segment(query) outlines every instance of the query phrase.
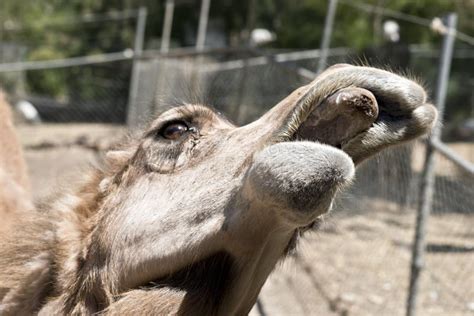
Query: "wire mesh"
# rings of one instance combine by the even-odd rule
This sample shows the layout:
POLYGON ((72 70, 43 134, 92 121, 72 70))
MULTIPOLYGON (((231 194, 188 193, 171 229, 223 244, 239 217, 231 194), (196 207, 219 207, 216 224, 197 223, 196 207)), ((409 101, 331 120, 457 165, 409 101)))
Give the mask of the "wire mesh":
MULTIPOLYGON (((426 270, 422 286, 424 290, 420 302, 420 313, 432 313, 445 314, 456 310, 459 314, 473 312, 474 292, 474 276, 472 263, 474 262, 474 220, 473 216, 474 210, 474 178, 442 155, 436 154, 437 164, 433 206, 433 215, 429 223, 426 236, 427 245, 426 270)), ((454 147, 461 151, 466 151, 466 144, 455 144, 454 147)))
POLYGON ((13 103, 23 100, 32 103, 38 112, 42 122, 90 122, 125 123, 129 81, 130 77, 131 61, 125 60, 100 64, 51 69, 29 70, 20 75, 12 77, 13 72, 8 74, 17 81, 10 88, 6 85, 5 90, 10 93, 13 103))
MULTIPOLYGON (((141 109, 136 112, 141 114, 139 121, 146 121, 150 115, 161 112, 171 106, 187 103, 201 103, 210 105, 223 112, 238 124, 244 124, 252 121, 269 109, 299 86, 307 83, 308 79, 301 76, 298 72, 298 68, 316 69, 318 60, 313 57, 307 56, 299 60, 286 62, 277 62, 272 58, 273 54, 267 56, 255 55, 251 52, 245 53, 233 53, 192 56, 177 58, 166 58, 146 59, 139 61, 140 74, 139 79, 140 83, 138 96, 136 100, 131 100, 133 104, 141 109)), ((351 56, 346 54, 343 56, 339 55, 330 57, 331 63, 351 61, 351 56)))

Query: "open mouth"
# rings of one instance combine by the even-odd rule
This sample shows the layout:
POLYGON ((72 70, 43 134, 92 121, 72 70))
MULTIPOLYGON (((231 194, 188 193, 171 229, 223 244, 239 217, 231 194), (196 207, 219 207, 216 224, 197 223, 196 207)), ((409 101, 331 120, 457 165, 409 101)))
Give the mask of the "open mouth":
POLYGON ((353 160, 356 164, 371 156, 386 147, 413 139, 429 131, 436 119, 436 110, 432 105, 426 103, 426 95, 422 87, 412 81, 394 74, 379 69, 346 65, 338 65, 322 74, 308 86, 288 120, 278 138, 283 141, 300 140, 317 141, 344 150, 353 160))
POLYGON ((354 87, 350 87, 339 90, 324 100, 320 105, 315 107, 308 116, 306 120, 300 125, 293 136, 293 140, 305 140, 316 141, 342 149, 349 141, 361 133, 368 130, 378 119, 379 109, 378 103, 375 96, 369 91, 365 89, 354 87))

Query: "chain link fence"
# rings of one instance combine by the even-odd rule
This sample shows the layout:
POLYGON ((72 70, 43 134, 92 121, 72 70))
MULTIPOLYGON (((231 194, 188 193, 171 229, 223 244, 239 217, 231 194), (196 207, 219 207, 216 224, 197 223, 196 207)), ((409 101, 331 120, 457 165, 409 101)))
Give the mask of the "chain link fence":
MULTIPOLYGON (((53 76, 58 78, 58 80, 66 80, 68 84, 65 89, 58 98, 38 94, 20 95, 17 97, 31 102, 37 109, 41 119, 47 122, 91 122, 114 123, 125 123, 128 92, 130 62, 123 61, 92 65, 71 67, 59 69, 53 69, 47 70, 47 77, 53 76)), ((33 70, 28 72, 28 76, 43 76, 46 70, 33 70)))
MULTIPOLYGON (((139 109, 131 112, 137 117, 132 117, 131 121, 136 123, 147 121, 150 117, 165 110, 169 107, 187 103, 198 103, 210 105, 223 112, 238 124, 243 124, 253 121, 301 85, 308 83, 309 78, 314 78, 315 74, 307 69, 315 69, 320 51, 316 50, 297 52, 264 52, 252 50, 242 50, 236 51, 228 50, 223 52, 218 51, 205 54, 193 54, 177 57, 163 57, 145 58, 138 61, 139 74, 138 81, 139 90, 136 100, 131 100, 131 104, 139 109)), ((330 63, 349 62, 355 58, 351 56, 351 49, 340 48, 331 50, 330 63)))

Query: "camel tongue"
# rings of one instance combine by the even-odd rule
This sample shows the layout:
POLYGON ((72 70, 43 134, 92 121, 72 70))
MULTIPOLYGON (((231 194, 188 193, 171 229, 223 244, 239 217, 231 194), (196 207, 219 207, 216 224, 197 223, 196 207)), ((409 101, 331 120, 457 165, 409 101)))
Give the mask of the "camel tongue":
POLYGON ((302 139, 307 139, 312 141, 316 141, 338 147, 360 133, 370 128, 377 118, 378 114, 378 105, 375 96, 369 91, 365 89, 354 87, 349 87, 340 90, 329 96, 318 106, 314 109, 305 122, 301 125, 296 133, 296 137, 302 139))

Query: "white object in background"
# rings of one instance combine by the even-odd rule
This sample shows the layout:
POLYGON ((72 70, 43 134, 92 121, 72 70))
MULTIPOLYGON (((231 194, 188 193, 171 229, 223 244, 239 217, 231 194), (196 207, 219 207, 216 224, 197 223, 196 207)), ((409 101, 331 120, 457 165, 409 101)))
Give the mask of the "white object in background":
POLYGON ((432 21, 430 26, 433 31, 439 34, 446 34, 447 32, 447 28, 445 24, 443 22, 441 18, 437 17, 434 17, 432 21))
POLYGON ((400 35, 399 33, 400 29, 399 25, 396 21, 390 20, 388 20, 384 22, 383 27, 384 33, 384 37, 392 42, 398 42, 400 39, 400 35))
POLYGON ((133 49, 129 48, 126 48, 123 52, 124 57, 128 58, 132 58, 134 56, 134 52, 133 49))
POLYGON ((252 29, 250 36, 250 40, 253 45, 257 46, 261 45, 266 44, 275 40, 276 39, 276 35, 272 32, 266 29, 261 28, 257 28, 253 30, 252 29))
POLYGON ((37 110, 32 103, 29 102, 25 100, 19 100, 15 105, 15 109, 20 113, 21 113, 26 120, 27 121, 31 123, 40 123, 41 119, 39 114, 37 110))

